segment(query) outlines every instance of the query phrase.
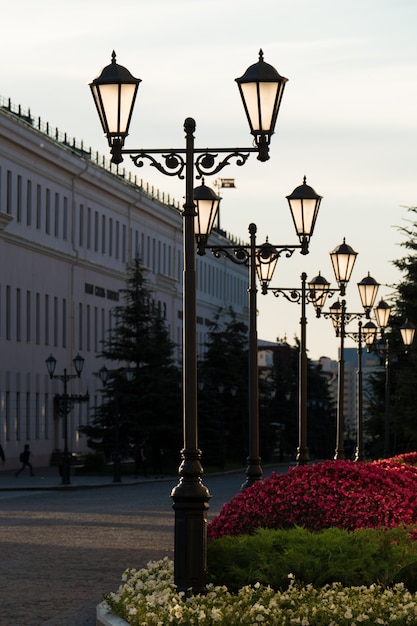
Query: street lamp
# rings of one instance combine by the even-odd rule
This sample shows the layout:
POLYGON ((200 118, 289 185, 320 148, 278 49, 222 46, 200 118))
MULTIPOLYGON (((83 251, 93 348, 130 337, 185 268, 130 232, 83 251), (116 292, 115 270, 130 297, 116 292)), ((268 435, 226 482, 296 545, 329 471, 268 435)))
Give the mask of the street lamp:
POLYGON ((246 480, 241 488, 245 488, 262 479, 262 473, 261 460, 259 452, 259 394, 258 361, 257 312, 257 292, 256 279, 257 275, 262 288, 262 293, 267 294, 268 286, 280 256, 290 257, 296 249, 300 249, 301 254, 308 255, 310 239, 314 229, 322 197, 315 192, 313 188, 306 184, 305 176, 302 185, 297 187, 287 198, 299 241, 299 245, 280 245, 272 244, 268 241, 260 245, 256 244, 257 225, 253 223, 249 225, 250 242, 249 246, 241 245, 218 245, 210 246, 206 244, 207 240, 197 230, 196 235, 199 244, 198 253, 203 256, 207 247, 216 257, 225 256, 234 263, 249 265, 249 344, 248 357, 249 361, 248 370, 249 378, 248 382, 249 402, 249 447, 248 464, 246 470, 246 480))
POLYGON ((54 374, 57 362, 52 353, 46 360, 46 366, 50 379, 57 379, 64 383, 63 406, 64 428, 64 451, 62 467, 62 485, 70 485, 70 459, 68 447, 68 414, 71 409, 70 402, 87 400, 88 396, 68 396, 67 389, 67 383, 74 378, 80 378, 85 359, 78 354, 73 360, 73 364, 76 372, 75 374, 67 374, 66 368, 64 369, 64 373, 60 375, 54 374))
POLYGON ((185 201, 182 213, 183 219, 184 262, 183 281, 183 422, 184 440, 178 485, 172 490, 173 506, 175 513, 174 580, 178 590, 186 592, 192 588, 194 592, 203 591, 206 581, 207 559, 207 514, 210 495, 202 480, 201 452, 198 447, 197 416, 197 369, 195 225, 196 210, 194 187, 194 174, 199 180, 204 176, 217 174, 234 159, 239 167, 246 162, 250 153, 256 152, 260 161, 269 160, 269 141, 273 134, 286 81, 273 67, 266 63, 260 50, 258 62, 251 66, 237 82, 252 134, 256 145, 250 148, 238 149, 227 148, 197 149, 194 144, 195 120, 189 117, 185 121, 186 144, 184 149, 142 149, 126 150, 124 146, 140 81, 125 68, 116 63, 116 56, 113 51, 111 62, 90 85, 103 130, 108 139, 113 163, 122 163, 123 154, 130 154, 134 164, 140 168, 146 158, 162 174, 185 179, 185 201))
POLYGON ((307 288, 307 275, 304 271, 301 275, 301 288, 292 288, 270 287, 265 281, 262 286, 262 293, 266 294, 270 289, 276 298, 282 295, 290 302, 301 304, 300 331, 299 367, 298 412, 298 445, 296 459, 298 465, 307 464, 310 459, 307 441, 307 381, 308 363, 306 341, 306 329, 307 325, 306 308, 307 303, 311 302, 321 310, 325 303, 329 290, 329 283, 320 274, 310 281, 307 288))
MULTIPOLYGON (((116 409, 114 413, 114 449, 112 457, 113 463, 113 482, 118 483, 122 482, 121 475, 121 464, 119 420, 120 406, 118 394, 115 394, 115 399, 116 409)), ((129 367, 121 370, 110 370, 104 365, 99 369, 97 374, 101 381, 104 387, 106 387, 109 381, 109 375, 123 374, 127 382, 132 382, 134 374, 134 369, 129 367)))

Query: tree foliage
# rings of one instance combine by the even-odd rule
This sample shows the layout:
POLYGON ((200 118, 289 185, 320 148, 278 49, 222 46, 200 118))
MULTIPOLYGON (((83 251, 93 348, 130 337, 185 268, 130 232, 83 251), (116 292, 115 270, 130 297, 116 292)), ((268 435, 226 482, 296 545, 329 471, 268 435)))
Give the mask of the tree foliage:
POLYGON ((121 291, 123 304, 115 307, 113 317, 115 324, 104 341, 100 357, 110 364, 108 381, 103 390, 102 403, 95 408, 95 414, 91 423, 81 429, 87 436, 90 447, 103 450, 108 456, 115 444, 115 427, 117 415, 120 446, 125 451, 147 436, 151 445, 166 449, 174 447, 177 452, 180 448, 181 412, 180 373, 174 361, 174 345, 170 338, 160 307, 153 299, 138 258, 137 258, 129 269, 125 289, 121 291), (127 365, 134 370, 133 380, 129 382, 125 375, 127 365))

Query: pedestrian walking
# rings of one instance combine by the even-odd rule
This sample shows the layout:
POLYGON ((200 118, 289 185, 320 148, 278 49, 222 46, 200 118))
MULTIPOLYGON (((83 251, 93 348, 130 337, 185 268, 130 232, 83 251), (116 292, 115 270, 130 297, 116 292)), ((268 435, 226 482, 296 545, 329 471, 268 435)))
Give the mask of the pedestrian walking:
POLYGON ((31 477, 32 476, 34 476, 32 464, 29 462, 31 451, 30 453, 30 448, 29 444, 25 444, 23 452, 20 455, 19 460, 20 460, 22 464, 21 468, 15 473, 16 479, 20 473, 27 467, 29 468, 31 477))
POLYGON ((0 443, 0 459, 3 465, 5 464, 5 460, 6 460, 4 451, 2 446, 0 443))

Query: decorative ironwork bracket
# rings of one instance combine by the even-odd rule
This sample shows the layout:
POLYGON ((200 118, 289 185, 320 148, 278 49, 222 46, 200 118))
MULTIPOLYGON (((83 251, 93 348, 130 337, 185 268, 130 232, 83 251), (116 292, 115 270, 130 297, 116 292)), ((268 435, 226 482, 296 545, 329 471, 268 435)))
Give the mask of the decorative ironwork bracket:
MULTIPOLYGON (((185 175, 184 171, 186 166, 186 149, 180 149, 164 150, 156 149, 146 149, 142 150, 122 150, 122 154, 129 154, 133 162, 136 167, 143 167, 144 163, 144 159, 148 159, 151 166, 155 167, 160 173, 170 176, 176 176, 180 179, 184 179, 185 175), (163 161, 157 159, 154 155, 158 155, 162 157, 163 161)), ((229 165, 231 160, 235 159, 237 166, 243 166, 249 157, 249 153, 258 151, 257 148, 246 148, 242 150, 230 148, 224 149, 195 149, 192 156, 196 157, 193 163, 197 173, 196 178, 200 179, 205 176, 211 176, 216 174, 229 165), (228 153, 221 161, 219 154, 228 153)))

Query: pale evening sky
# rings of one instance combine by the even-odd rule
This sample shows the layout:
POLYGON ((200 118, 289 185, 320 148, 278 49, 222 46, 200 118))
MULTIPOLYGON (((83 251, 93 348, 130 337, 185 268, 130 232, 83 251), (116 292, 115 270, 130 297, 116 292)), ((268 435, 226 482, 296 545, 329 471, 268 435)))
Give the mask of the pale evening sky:
MULTIPOLYGON (((109 61, 114 48, 119 62, 142 80, 127 145, 133 148, 167 148, 184 146, 183 120, 189 116, 197 119, 196 147, 250 147, 251 138, 235 81, 256 60, 261 47, 266 60, 288 79, 271 148, 271 159, 263 165, 252 154, 244 167, 229 166, 219 176, 236 178, 236 190, 224 190, 221 213, 221 226, 246 241, 250 221, 258 225, 258 244, 268 235, 271 244, 297 243, 285 197, 307 176, 307 182, 324 197, 308 255, 279 261, 272 286, 297 287, 302 270, 311 278, 320 271, 335 286, 329 252, 345 239, 359 253, 346 297, 349 311, 361 310, 356 284, 369 272, 379 283, 392 284, 401 278, 391 263, 405 253, 398 245, 403 239, 397 228, 409 217, 404 207, 417 205, 416 165, 417 157, 417 47, 416 43, 417 3, 413 0, 266 0, 257 3, 249 0, 181 0, 72 0, 16 0, 12 3, 3 1, 2 20, 0 94, 103 154, 109 153, 87 85, 109 61)), ((286 335, 290 343, 299 331, 300 307, 283 299, 258 294, 258 338, 270 340, 286 335)), ((307 344, 310 357, 337 356, 338 343, 329 320, 315 320, 313 307, 309 304, 307 344)), ((185 183, 164 176, 145 166, 135 174, 181 201, 185 183)), ((381 285, 378 297, 388 298, 392 290, 381 285)))

